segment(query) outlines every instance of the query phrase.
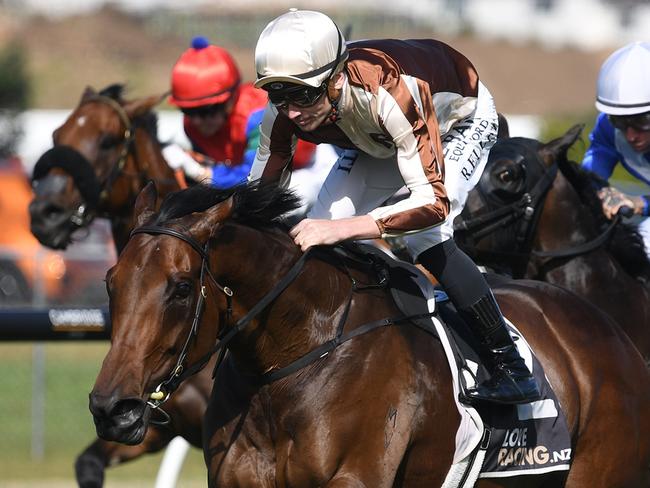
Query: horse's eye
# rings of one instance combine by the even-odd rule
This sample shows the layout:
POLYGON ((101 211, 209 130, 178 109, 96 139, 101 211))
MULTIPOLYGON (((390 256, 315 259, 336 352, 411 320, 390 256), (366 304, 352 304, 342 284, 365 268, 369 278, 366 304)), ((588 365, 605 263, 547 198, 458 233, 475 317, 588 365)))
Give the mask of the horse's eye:
POLYGON ((192 288, 190 283, 186 282, 180 282, 175 285, 174 294, 173 293, 174 298, 184 299, 190 295, 192 288))
POLYGON ((112 135, 105 135, 101 138, 100 143, 100 148, 103 150, 107 150, 111 149, 116 146, 119 142, 118 138, 112 135))
POLYGON ((500 172, 499 172, 497 176, 499 180, 503 183, 509 183, 514 181, 513 172, 507 169, 504 170, 500 172))

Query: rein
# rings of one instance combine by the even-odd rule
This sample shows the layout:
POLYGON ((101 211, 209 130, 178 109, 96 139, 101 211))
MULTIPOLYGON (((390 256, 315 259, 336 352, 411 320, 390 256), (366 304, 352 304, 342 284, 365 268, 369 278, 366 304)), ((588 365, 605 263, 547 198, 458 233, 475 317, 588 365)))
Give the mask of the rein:
MULTIPOLYGON (((161 411, 165 418, 163 422, 151 421, 155 423, 169 423, 169 416, 160 407, 185 379, 200 371, 214 354, 221 351, 220 359, 215 366, 214 377, 227 346, 233 339, 240 332, 293 282, 302 270, 306 261, 319 248, 309 248, 293 265, 277 284, 241 318, 229 330, 228 326, 232 318, 232 299, 234 292, 228 287, 220 284, 214 277, 209 269, 208 241, 203 246, 192 237, 167 227, 157 226, 143 226, 132 231, 131 237, 137 234, 166 235, 177 238, 191 246, 201 256, 200 287, 191 328, 177 361, 168 378, 161 382, 149 396, 148 404, 152 409, 161 411), (204 279, 205 275, 226 295, 227 303, 226 333, 218 337, 219 342, 214 346, 195 363, 187 368, 185 364, 190 346, 197 336, 199 323, 207 295, 204 279)), ((369 289, 386 288, 389 282, 387 274, 380 273, 381 278, 378 284, 363 284, 355 280, 344 265, 347 274, 351 281, 351 286, 342 315, 339 320, 335 337, 281 368, 269 371, 254 379, 261 385, 273 382, 289 375, 326 356, 340 345, 356 337, 378 328, 406 323, 419 319, 432 316, 434 312, 391 318, 385 318, 364 324, 345 334, 344 329, 352 302, 354 292, 369 289)), ((431 333, 436 332, 414 322, 417 326, 431 333)), ((371 259, 373 265, 377 264, 371 259)), ((349 253, 349 249, 344 250, 349 253)))

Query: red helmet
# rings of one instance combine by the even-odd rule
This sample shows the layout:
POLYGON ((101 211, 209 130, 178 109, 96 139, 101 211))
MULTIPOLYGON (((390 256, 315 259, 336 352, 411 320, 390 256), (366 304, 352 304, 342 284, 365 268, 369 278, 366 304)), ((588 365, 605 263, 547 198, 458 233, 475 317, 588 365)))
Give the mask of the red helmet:
POLYGON ((171 80, 172 88, 172 93, 168 100, 170 104, 183 108, 189 108, 226 102, 231 96, 240 82, 240 73, 231 55, 224 49, 214 45, 210 45, 207 39, 203 37, 195 37, 192 41, 192 47, 184 52, 173 67, 171 80))

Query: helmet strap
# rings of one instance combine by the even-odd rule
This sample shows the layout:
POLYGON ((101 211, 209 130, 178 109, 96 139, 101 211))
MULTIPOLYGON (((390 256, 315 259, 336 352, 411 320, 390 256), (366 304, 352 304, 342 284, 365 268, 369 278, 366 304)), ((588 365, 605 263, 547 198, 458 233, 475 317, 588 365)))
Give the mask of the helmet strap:
MULTIPOLYGON (((337 71, 337 69, 342 60, 341 51, 343 43, 343 37, 338 26, 334 23, 337 30, 338 39, 337 52, 331 72, 327 79, 327 96, 331 105, 330 113, 327 118, 332 124, 341 119, 338 105, 341 97, 341 89, 338 89, 334 86, 333 79, 337 71)), ((347 58, 347 50, 346 52, 346 60, 347 58)))
MULTIPOLYGON (((338 100, 334 100, 330 99, 330 101, 331 107, 330 112, 327 118, 331 123, 335 123, 337 121, 341 118, 340 115, 338 108, 338 100)), ((329 94, 328 97, 329 99, 329 94)))
POLYGON ((333 123, 337 121, 341 118, 339 110, 339 103, 342 91, 341 89, 335 87, 335 83, 333 81, 330 77, 327 82, 327 96, 329 100, 331 105, 331 109, 327 119, 328 120, 333 123))

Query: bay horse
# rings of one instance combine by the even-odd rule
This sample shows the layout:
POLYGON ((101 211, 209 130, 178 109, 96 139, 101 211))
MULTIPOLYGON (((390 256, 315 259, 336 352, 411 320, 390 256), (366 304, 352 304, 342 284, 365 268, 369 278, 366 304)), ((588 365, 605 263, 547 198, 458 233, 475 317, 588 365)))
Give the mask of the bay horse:
MULTIPOLYGON (((155 405, 150 399, 168 396, 176 383, 201 366, 214 350, 228 348, 217 374, 204 423, 203 446, 210 487, 428 488, 442 485, 452 460, 459 417, 442 343, 418 327, 406 325, 380 327, 363 334, 370 324, 400 315, 386 288, 361 285, 375 283, 373 276, 345 257, 335 257, 323 247, 304 255, 276 219, 296 206, 295 196, 271 186, 250 185, 225 192, 200 185, 169 195, 156 213, 156 191, 149 184, 137 198, 137 228, 106 278, 113 328, 112 343, 90 395, 90 407, 99 437, 137 444, 146 434, 155 405), (354 338, 336 346, 341 335, 354 338)), ((565 412, 575 455, 571 470, 502 480, 480 478, 476 486, 577 487, 608 487, 648 486, 647 472, 650 449, 650 377, 640 355, 608 315, 571 293, 546 283, 518 279, 495 287, 495 294, 505 314, 519 327, 539 358, 565 412)))
MULTIPOLYGON (((54 146, 37 162, 34 172, 34 197, 30 205, 31 230, 43 245, 57 249, 66 248, 76 230, 87 227, 95 217, 106 218, 110 221, 114 242, 119 254, 126 243, 133 226, 133 212, 136 196, 148 181, 153 181, 162 196, 180 188, 180 183, 162 156, 161 147, 157 137, 157 117, 152 110, 162 100, 161 95, 126 101, 123 97, 123 86, 115 83, 98 92, 89 87, 84 92, 78 105, 53 135, 54 146)), ((76 459, 75 470, 77 481, 82 488, 99 487, 103 485, 105 468, 135 459, 143 454, 161 451, 175 436, 180 435, 196 447, 201 447, 201 423, 212 385, 210 372, 206 370, 195 376, 182 385, 178 395, 166 404, 165 411, 170 417, 168 425, 154 425, 139 445, 130 446, 98 439, 89 445, 76 459)))
POLYGON ((562 136, 547 143, 520 137, 498 141, 493 148, 481 179, 469 196, 464 211, 456 222, 456 239, 461 247, 480 264, 516 278, 531 278, 559 285, 581 296, 611 315, 629 336, 646 360, 650 360, 650 264, 645 251, 643 241, 634 226, 617 217, 611 222, 604 216, 596 188, 608 184, 568 159, 567 152, 580 136, 582 126, 574 126, 562 136))
POLYGON ((164 98, 158 95, 129 101, 122 99, 123 85, 113 84, 98 93, 90 87, 86 88, 79 103, 63 124, 52 133, 53 145, 36 163, 33 175, 34 198, 30 204, 31 231, 43 245, 55 249, 64 249, 71 243, 73 231, 86 226, 97 216, 109 218, 118 254, 124 245, 132 228, 133 206, 137 195, 149 179, 155 181, 162 196, 181 187, 163 157, 157 135, 157 118, 152 109, 164 98))

